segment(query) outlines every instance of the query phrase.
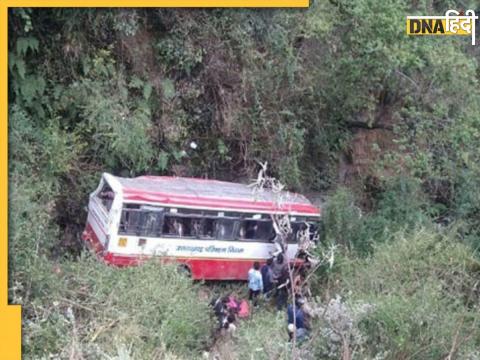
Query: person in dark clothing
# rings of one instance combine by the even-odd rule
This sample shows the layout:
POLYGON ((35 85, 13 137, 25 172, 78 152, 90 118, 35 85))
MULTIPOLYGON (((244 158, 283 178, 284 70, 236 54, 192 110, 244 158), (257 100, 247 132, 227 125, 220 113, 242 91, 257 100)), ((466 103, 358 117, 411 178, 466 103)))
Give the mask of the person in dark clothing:
POLYGON ((288 296, 288 287, 290 283, 290 279, 287 267, 283 267, 281 275, 277 278, 277 285, 275 293, 275 299, 277 310, 282 310, 285 306, 287 304, 288 296))
POLYGON ((304 317, 304 313, 302 309, 301 305, 298 300, 295 301, 295 305, 294 307, 291 303, 287 306, 287 310, 288 324, 294 324, 297 329, 301 328, 305 328, 304 317), (295 312, 295 323, 294 320, 294 310, 295 312))
POLYGON ((302 288, 304 284, 306 277, 306 273, 305 269, 302 265, 298 270, 293 278, 294 291, 294 295, 297 296, 301 296, 302 294, 302 288))
POLYGON ((273 263, 273 259, 269 258, 266 263, 262 266, 261 271, 262 278, 263 282, 263 293, 264 293, 267 298, 273 288, 274 283, 273 282, 273 272, 271 267, 273 263))
POLYGON ((287 315, 288 327, 289 339, 292 340, 294 331, 295 332, 297 341, 301 341, 308 337, 308 331, 306 326, 305 315, 303 308, 302 309, 304 302, 302 297, 296 297, 295 301, 295 305, 289 304, 287 307, 287 315))
POLYGON ((224 328, 228 331, 226 332, 231 333, 235 332, 236 328, 235 321, 236 323, 236 318, 234 314, 231 313, 227 316, 226 321, 224 328))
POLYGON ((279 278, 283 275, 282 274, 288 266, 287 265, 285 260, 283 254, 278 254, 276 258, 272 263, 271 268, 272 270, 273 280, 278 283, 279 278))
POLYGON ((228 314, 228 309, 227 305, 229 301, 229 297, 227 296, 223 296, 225 297, 220 297, 218 298, 214 301, 212 301, 211 305, 213 305, 213 309, 219 323, 219 329, 223 328, 226 322, 226 321, 228 314))

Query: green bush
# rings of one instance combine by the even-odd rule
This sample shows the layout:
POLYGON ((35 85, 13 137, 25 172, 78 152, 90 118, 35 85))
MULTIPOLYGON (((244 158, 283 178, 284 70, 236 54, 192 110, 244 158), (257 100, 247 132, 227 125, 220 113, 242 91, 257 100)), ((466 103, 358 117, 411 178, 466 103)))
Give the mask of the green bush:
POLYGON ((289 349, 288 338, 286 330, 286 316, 284 312, 271 312, 262 308, 260 311, 255 311, 252 319, 247 322, 240 323, 237 336, 238 338, 234 345, 237 359, 248 358, 261 359, 284 358, 288 358, 289 349))
POLYGON ((373 200, 374 206, 370 212, 364 211, 357 205, 358 201, 353 192, 346 188, 339 188, 328 200, 323 212, 324 239, 328 243, 334 243, 362 253, 372 252, 372 247, 375 243, 384 242, 392 239, 392 235, 400 230, 409 231, 420 225, 428 225, 431 221, 428 212, 429 206, 421 189, 419 181, 413 178, 395 177, 384 182, 383 187, 373 200))
POLYGON ((324 231, 324 241, 339 244, 348 248, 352 248, 362 246, 358 243, 361 241, 360 235, 363 231, 364 221, 362 211, 356 204, 354 194, 345 188, 339 188, 328 200, 323 210, 323 215, 322 219, 324 231))
POLYGON ((458 342, 457 354, 461 358, 467 358, 467 354, 473 354, 480 343, 480 335, 477 324, 479 320, 479 306, 476 285, 480 279, 480 263, 475 259, 467 246, 460 244, 454 240, 454 232, 445 234, 421 228, 410 234, 402 232, 395 234, 393 242, 374 245, 374 254, 363 260, 347 261, 343 263, 340 277, 343 291, 348 302, 362 301, 372 305, 373 311, 358 325, 366 339, 362 352, 370 358, 383 354, 383 358, 392 359, 402 358, 425 359, 436 359, 446 356, 452 348, 456 338, 458 342))
POLYGON ((466 243, 470 244, 476 253, 478 254, 480 250, 480 193, 478 190, 480 187, 480 170, 477 165, 473 165, 470 169, 464 169, 458 173, 455 179, 455 186, 454 197, 450 217, 456 220, 460 223, 459 232, 466 243))
POLYGON ((39 256, 49 254, 50 249, 54 246, 59 233, 58 227, 53 220, 55 213, 55 202, 59 192, 59 182, 57 176, 63 174, 69 167, 71 160, 75 155, 69 144, 69 137, 59 129, 56 122, 52 121, 48 133, 43 131, 28 114, 17 106, 13 106, 10 110, 9 133, 9 142, 10 148, 9 161, 9 253, 11 257, 9 263, 10 297, 15 301, 28 302, 30 293, 31 281, 30 275, 35 272, 39 256))
POLYGON ((137 79, 128 85, 123 72, 115 67, 115 62, 112 58, 110 50, 102 48, 91 61, 85 59, 85 64, 89 65, 89 70, 85 76, 69 85, 64 91, 59 101, 57 111, 64 113, 68 112, 70 118, 81 121, 75 128, 76 136, 83 141, 81 148, 89 157, 98 158, 110 169, 126 169, 133 174, 143 171, 153 165, 155 152, 149 134, 152 128, 151 119, 151 110, 148 102, 151 92, 151 85, 137 79), (140 89, 143 97, 135 96, 140 89))
POLYGON ((85 254, 77 262, 67 261, 54 264, 45 259, 40 259, 32 276, 31 300, 26 309, 23 340, 24 354, 25 358, 35 358, 53 356, 65 357, 72 352, 84 357, 97 358, 106 354, 114 355, 122 344, 129 348, 132 358, 152 358, 167 353, 174 353, 190 358, 209 345, 213 323, 207 301, 200 301, 198 297, 198 285, 194 285, 191 280, 177 273, 175 265, 162 265, 151 262, 139 267, 119 268, 106 266, 90 255, 85 254))

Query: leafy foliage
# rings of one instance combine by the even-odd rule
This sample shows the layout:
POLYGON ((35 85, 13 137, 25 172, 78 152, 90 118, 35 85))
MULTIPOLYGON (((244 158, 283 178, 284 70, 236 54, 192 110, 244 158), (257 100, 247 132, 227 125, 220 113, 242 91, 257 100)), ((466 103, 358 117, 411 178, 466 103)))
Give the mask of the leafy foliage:
POLYGON ((207 344, 211 334, 204 329, 213 328, 206 302, 198 302, 196 288, 189 279, 177 273, 175 266, 168 266, 151 263, 140 267, 124 269, 109 268, 99 262, 94 257, 88 256, 76 262, 69 261, 53 264, 45 259, 40 259, 33 275, 31 292, 34 298, 42 299, 41 303, 32 301, 29 317, 25 325, 27 330, 24 339, 24 353, 27 358, 36 358, 41 354, 63 357, 71 350, 78 357, 99 357, 117 352, 117 348, 123 344, 132 350, 130 356, 148 358, 165 355, 170 351, 186 356, 195 353, 207 344))
POLYGON ((361 299, 371 304, 374 310, 359 326, 368 340, 361 351, 367 356, 382 354, 384 358, 396 358, 406 356, 417 359, 436 359, 447 354, 454 349, 460 358, 472 357, 480 339, 476 330, 478 319, 478 303, 475 299, 477 290, 475 285, 479 277, 479 264, 466 246, 452 241, 452 234, 442 234, 432 230, 418 229, 408 236, 401 232, 396 234, 394 243, 375 246, 374 255, 366 259, 344 264, 341 278, 345 287, 353 290, 353 294, 349 297, 351 302, 361 299), (460 339, 464 343, 454 344, 460 339))
POLYGON ((330 242, 344 246, 348 249, 366 253, 372 251, 373 244, 392 240, 392 235, 399 231, 410 232, 420 225, 430 224, 427 210, 428 208, 425 201, 425 196, 416 180, 402 177, 388 179, 384 184, 382 191, 375 196, 373 210, 367 213, 361 209, 354 194, 346 188, 339 188, 330 198, 324 210, 323 223, 325 230, 324 238, 326 242, 330 242))

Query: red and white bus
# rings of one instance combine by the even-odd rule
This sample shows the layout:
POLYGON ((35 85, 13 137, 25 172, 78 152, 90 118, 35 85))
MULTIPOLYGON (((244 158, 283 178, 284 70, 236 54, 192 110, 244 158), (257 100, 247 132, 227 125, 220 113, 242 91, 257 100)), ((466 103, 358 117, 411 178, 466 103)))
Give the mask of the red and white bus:
MULTIPOLYGON (((90 196, 86 229, 81 236, 105 263, 121 266, 135 265, 153 257, 159 257, 166 261, 178 261, 183 269, 189 271, 193 279, 246 279, 248 271, 254 261, 265 262, 277 248, 273 241, 275 234, 270 214, 288 214, 294 233, 307 224, 317 224, 321 212, 302 195, 286 192, 275 194, 267 190, 255 193, 247 185, 220 181, 190 178, 154 176, 143 176, 135 178, 120 178, 104 172, 98 187, 90 196), (279 195, 282 199, 280 207, 277 200, 279 195)), ((294 259, 298 248, 294 235, 287 249, 289 259, 294 259)))

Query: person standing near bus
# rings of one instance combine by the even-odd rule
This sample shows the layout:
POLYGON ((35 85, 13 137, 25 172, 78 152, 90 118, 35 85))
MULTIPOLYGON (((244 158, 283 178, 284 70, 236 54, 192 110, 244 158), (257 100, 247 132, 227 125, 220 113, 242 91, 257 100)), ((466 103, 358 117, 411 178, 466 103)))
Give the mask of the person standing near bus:
POLYGON ((277 283, 279 279, 283 274, 285 270, 288 266, 284 258, 283 254, 278 254, 275 259, 275 260, 272 264, 271 269, 272 267, 273 280, 277 283))
POLYGON ((270 293, 273 288, 273 272, 272 270, 273 258, 269 258, 266 263, 262 267, 260 271, 262 276, 263 286, 263 294, 264 292, 266 298, 270 297, 270 293))
POLYGON ((288 267, 284 267, 282 272, 280 276, 277 280, 277 283, 275 295, 275 301, 277 309, 277 310, 281 310, 287 305, 289 286, 290 282, 290 278, 289 274, 288 267))
POLYGON ((259 262, 254 262, 253 267, 249 270, 248 275, 249 298, 249 300, 253 302, 254 307, 257 307, 258 303, 258 296, 263 290, 263 283, 262 276, 260 272, 260 266, 259 262))
POLYGON ((272 266, 273 282, 275 286, 275 291, 274 296, 277 310, 280 310, 286 306, 288 297, 288 292, 289 276, 288 265, 283 255, 284 254, 278 254, 273 262, 272 266))

